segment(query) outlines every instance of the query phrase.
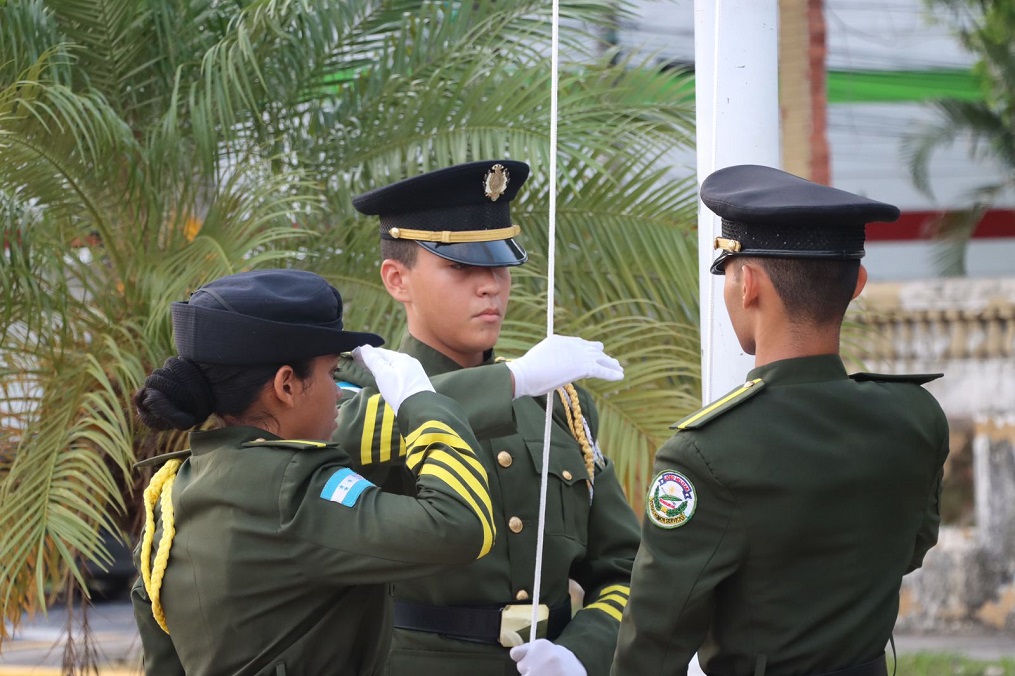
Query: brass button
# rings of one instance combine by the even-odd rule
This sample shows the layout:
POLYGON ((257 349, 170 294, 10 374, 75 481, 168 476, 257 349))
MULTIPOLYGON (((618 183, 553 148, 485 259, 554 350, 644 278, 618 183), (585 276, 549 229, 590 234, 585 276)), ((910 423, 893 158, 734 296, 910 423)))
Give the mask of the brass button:
POLYGON ((499 465, 505 468, 510 467, 513 462, 513 457, 509 452, 505 451, 500 451, 497 456, 497 460, 499 465))
POLYGON ((523 528, 523 522, 518 516, 514 516, 509 519, 508 524, 509 529, 514 533, 519 533, 523 528))
POLYGON ((516 600, 521 601, 525 601, 529 599, 529 595, 526 590, 522 589, 517 592, 515 596, 516 600))
POLYGON ((572 479, 572 475, 569 471, 565 470, 562 473, 562 477, 566 480, 570 481, 572 479))

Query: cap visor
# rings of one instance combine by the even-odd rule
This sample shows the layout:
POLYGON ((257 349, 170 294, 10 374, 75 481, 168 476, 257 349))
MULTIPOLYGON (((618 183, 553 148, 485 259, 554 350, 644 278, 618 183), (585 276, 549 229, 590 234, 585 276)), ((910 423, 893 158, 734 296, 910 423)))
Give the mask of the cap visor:
POLYGON ((513 239, 491 241, 448 244, 428 242, 417 242, 423 247, 438 256, 452 261, 468 265, 483 267, 497 267, 516 266, 525 263, 527 259, 527 252, 513 239))
POLYGON ((712 264, 710 270, 711 274, 716 275, 724 275, 725 273, 724 267, 726 262, 732 255, 732 253, 727 251, 722 251, 712 264))

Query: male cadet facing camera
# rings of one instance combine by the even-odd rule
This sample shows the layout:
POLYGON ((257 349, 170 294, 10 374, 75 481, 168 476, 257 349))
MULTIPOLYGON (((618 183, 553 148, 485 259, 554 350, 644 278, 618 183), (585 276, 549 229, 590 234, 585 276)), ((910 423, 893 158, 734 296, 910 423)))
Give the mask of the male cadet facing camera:
POLYGON ((223 426, 190 434, 191 450, 153 460, 164 463, 145 492, 146 527, 137 556, 141 575, 131 593, 148 675, 233 675, 381 674, 391 633, 387 582, 464 563, 482 555, 490 521, 488 479, 471 450, 478 446, 456 403, 434 392, 420 364, 408 356, 373 347, 383 342, 377 335, 344 331, 340 293, 320 276, 297 270, 259 270, 222 277, 199 288, 188 301, 172 304, 173 333, 179 353, 153 372, 133 398, 142 422, 154 429, 190 429, 214 414, 223 426), (339 353, 358 347, 358 357, 372 372, 406 432, 407 464, 414 468, 417 497, 385 494, 351 469, 348 449, 320 441, 333 433, 338 395, 333 376, 339 353))
POLYGON ((839 355, 840 327, 849 302, 863 289, 867 274, 861 263, 866 222, 896 220, 898 208, 813 183, 775 169, 754 165, 729 167, 713 173, 701 184, 701 200, 724 221, 716 246, 723 250, 710 270, 725 275, 725 301, 738 341, 756 362, 744 385, 676 424, 677 433, 658 451, 628 605, 621 628, 613 674, 628 676, 684 674, 695 650, 706 674, 727 676, 886 675, 884 650, 896 620, 902 576, 918 567, 937 539, 939 494, 948 441, 946 420, 936 400, 919 386, 938 376, 847 375, 839 355))
MULTIPOLYGON (((489 475, 497 541, 484 559, 448 573, 430 574, 395 585, 395 631, 388 669, 393 675, 607 674, 613 653, 637 543, 637 522, 618 483, 612 463, 601 454, 596 443, 599 416, 587 392, 568 383, 587 376, 617 381, 623 375, 618 362, 603 354, 601 344, 563 336, 551 336, 514 361, 495 364, 494 351, 510 294, 510 267, 524 263, 528 255, 513 238, 520 231, 511 221, 509 205, 530 172, 523 162, 500 160, 457 165, 404 180, 357 197, 352 204, 363 213, 380 216, 382 279, 389 293, 405 307, 408 332, 399 349, 419 359, 439 390, 461 402, 481 443, 476 453, 489 475), (558 389, 554 396, 540 602, 549 613, 538 640, 527 644, 533 588, 546 398, 533 398, 558 389), (585 606, 571 617, 569 577, 585 590, 585 606)), ((364 450, 362 472, 389 460, 402 461, 398 435, 405 435, 365 376, 346 369, 340 376, 364 388, 339 409, 342 434, 359 426, 364 450)))

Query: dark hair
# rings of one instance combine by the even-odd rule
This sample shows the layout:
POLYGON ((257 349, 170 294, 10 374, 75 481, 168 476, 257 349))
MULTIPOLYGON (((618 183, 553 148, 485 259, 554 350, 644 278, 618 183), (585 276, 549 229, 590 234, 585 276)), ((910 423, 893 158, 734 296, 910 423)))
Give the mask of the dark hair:
POLYGON ((414 241, 408 240, 394 240, 382 239, 380 248, 381 256, 381 260, 392 259, 401 263, 407 268, 411 268, 416 264, 417 256, 420 247, 414 241))
MULTIPOLYGON (((199 363, 183 357, 170 357, 162 367, 154 370, 147 378, 143 386, 133 394, 132 400, 142 423, 155 430, 186 429, 202 424, 211 414, 236 416, 246 412, 264 387, 284 364, 268 365, 223 365, 199 363)), ((311 376, 312 360, 301 360, 290 364, 297 378, 303 380, 311 376)))
POLYGON ((776 291, 785 305, 787 314, 792 321, 802 321, 822 325, 841 322, 852 299, 858 278, 860 263, 858 259, 842 260, 769 258, 743 256, 741 264, 749 260, 765 269, 776 291))

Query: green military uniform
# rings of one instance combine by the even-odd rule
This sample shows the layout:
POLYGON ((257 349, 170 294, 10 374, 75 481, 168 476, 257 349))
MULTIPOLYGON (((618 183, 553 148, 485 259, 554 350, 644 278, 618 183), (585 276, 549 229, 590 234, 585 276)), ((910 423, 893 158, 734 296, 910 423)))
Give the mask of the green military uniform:
MULTIPOLYGON (((221 675, 226 674, 380 674, 392 632, 387 581, 440 571, 475 560, 491 549, 494 537, 486 471, 473 455, 477 443, 454 402, 439 394, 417 393, 404 401, 397 416, 398 428, 407 430, 405 457, 415 476, 417 498, 384 493, 350 469, 349 453, 333 443, 285 441, 254 427, 230 427, 191 435, 192 454, 179 468, 170 494, 175 532, 159 592, 168 634, 159 626, 149 589, 140 580, 131 592, 149 674, 221 675)), ((151 558, 154 567, 166 520, 164 511, 158 509, 151 558)))
MULTIPOLYGON (((479 457, 489 473, 498 539, 488 557, 452 572, 431 573, 395 584, 396 615, 407 607, 424 620, 445 609, 476 608, 496 610, 506 605, 528 601, 533 589, 546 400, 523 397, 512 401, 508 370, 495 365, 491 351, 484 366, 464 370, 449 358, 409 336, 399 349, 420 361, 440 392, 456 391, 480 439, 479 457), (515 430, 504 430, 505 413, 514 421, 515 430), (453 384, 458 377, 469 385, 453 384)), ((578 657, 590 675, 608 673, 621 614, 627 600, 631 568, 638 541, 638 525, 619 484, 611 461, 599 457, 591 492, 581 447, 568 429, 563 404, 557 399, 552 430, 540 602, 558 611, 550 621, 550 635, 578 657), (585 605, 568 623, 569 577, 585 589, 585 605), (554 626, 563 610, 565 627, 554 626)), ((457 638, 435 632, 395 628, 388 674, 447 675, 518 674, 506 648, 487 638, 457 638)), ((342 402, 339 416, 341 433, 362 444, 364 473, 374 466, 398 459, 399 430, 393 428, 390 410, 369 383, 355 397, 342 402)), ((578 390, 581 408, 594 439, 598 425, 597 412, 588 393, 578 390)))
POLYGON ((751 371, 745 385, 677 424, 678 432, 658 451, 634 576, 635 583, 621 629, 613 673, 622 676, 684 674, 696 649, 705 673, 738 676, 821 674, 864 663, 882 655, 897 616, 901 576, 920 566, 927 550, 936 543, 943 462, 948 451, 947 422, 936 400, 919 385, 933 377, 856 375, 849 378, 838 355, 778 360, 751 371))

